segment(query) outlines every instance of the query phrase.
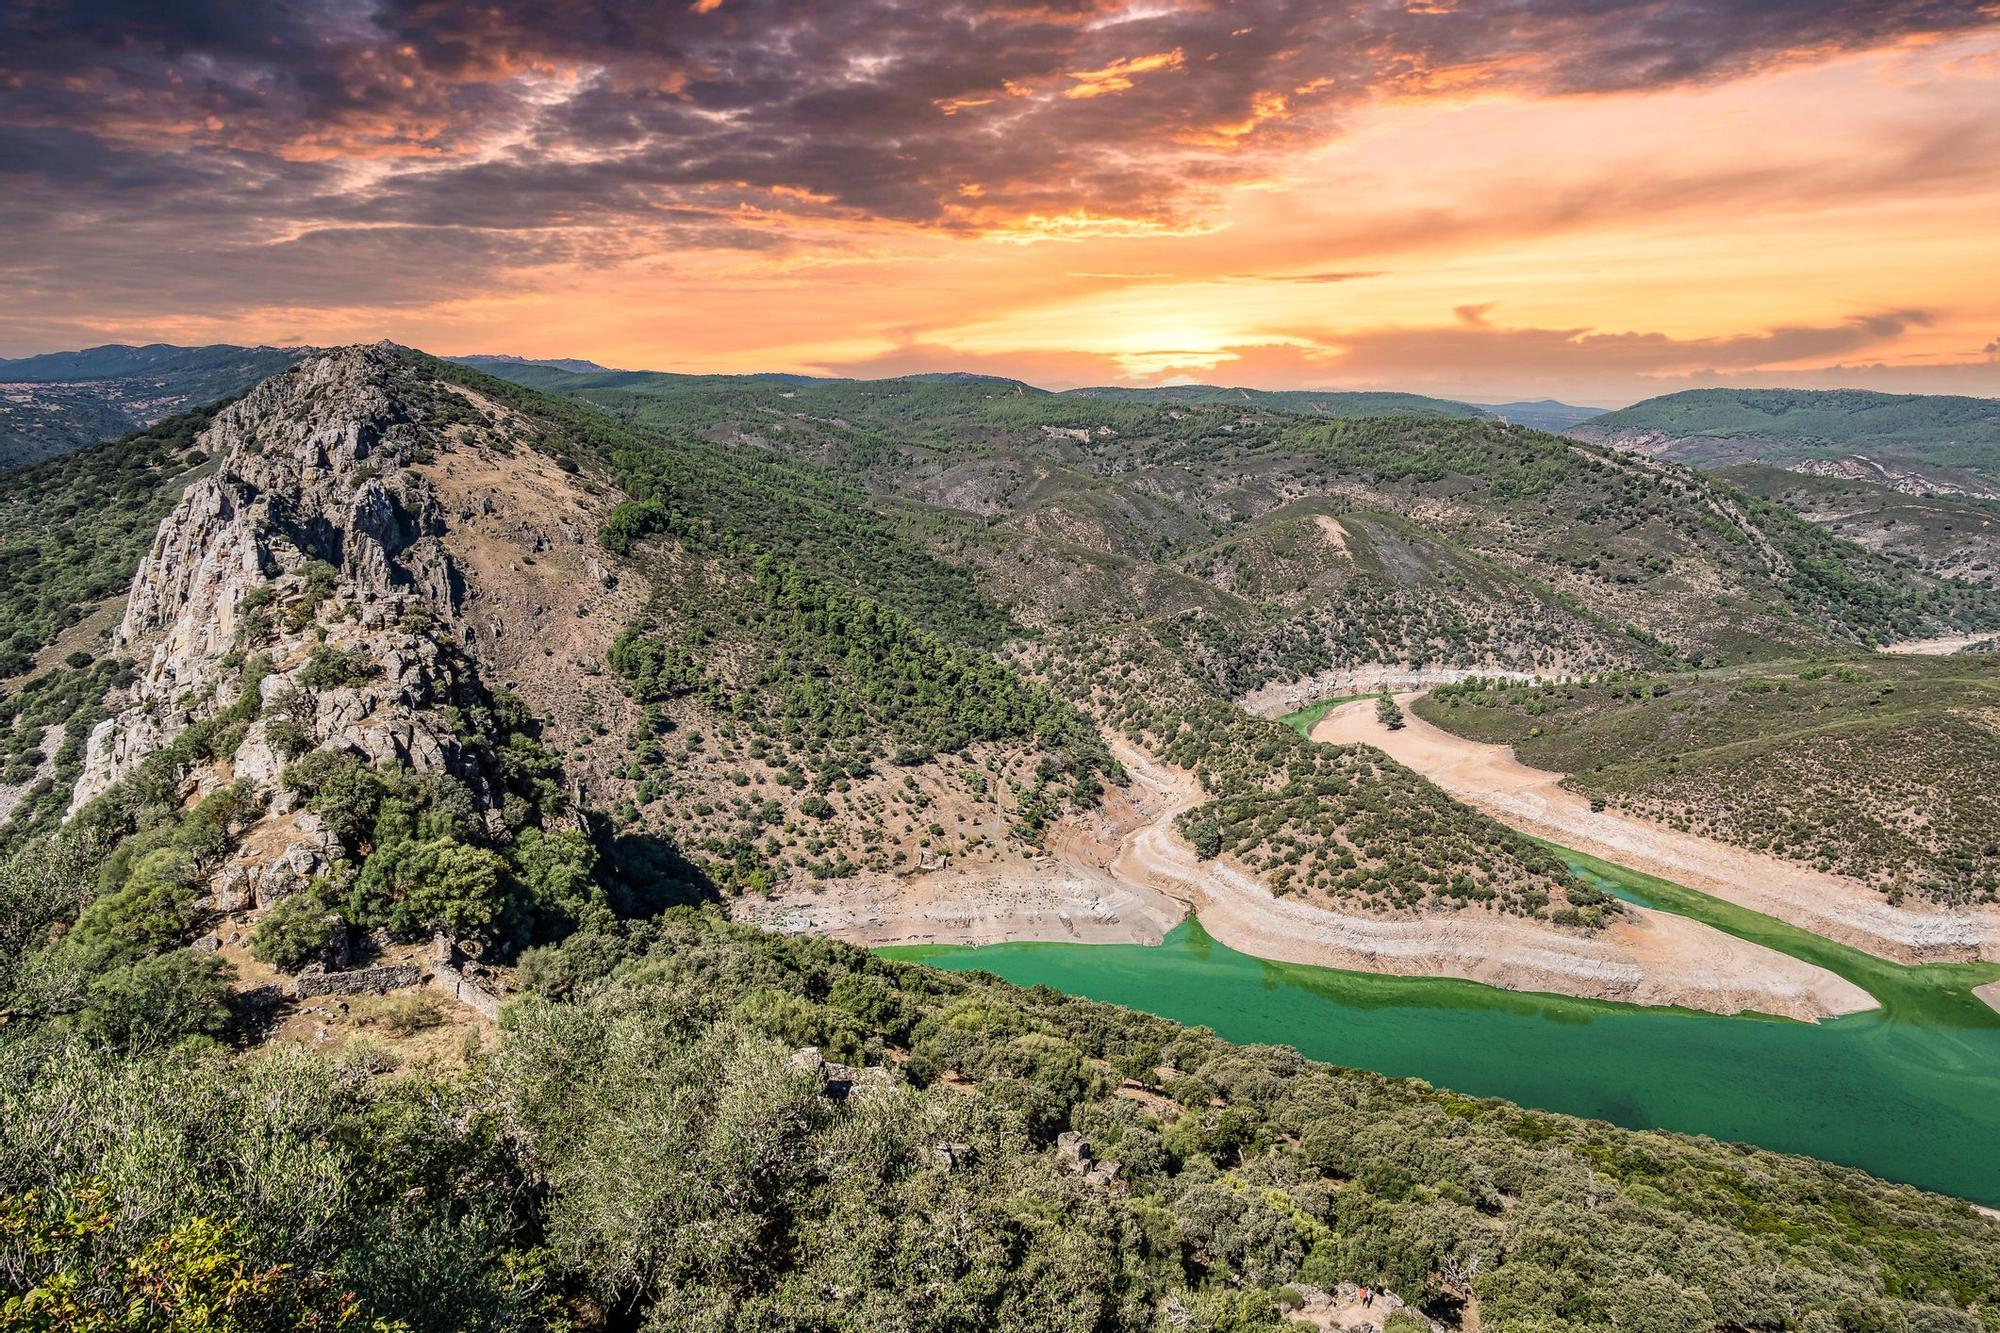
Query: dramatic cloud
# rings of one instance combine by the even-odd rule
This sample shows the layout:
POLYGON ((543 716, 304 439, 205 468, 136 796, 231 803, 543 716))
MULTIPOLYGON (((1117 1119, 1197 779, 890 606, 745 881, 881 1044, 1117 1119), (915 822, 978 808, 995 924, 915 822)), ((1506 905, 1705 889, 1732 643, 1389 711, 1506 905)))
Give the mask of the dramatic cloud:
MULTIPOLYGON (((1248 347, 1315 301, 1342 313, 1314 326, 1362 329, 1324 344, 1350 375, 1398 365, 1419 351, 1489 369, 1578 356, 1622 374, 1663 350, 1646 335, 1595 334, 1642 319, 1610 308, 1539 313, 1538 329, 1490 331, 1493 292, 1516 310, 1523 271, 1504 248, 1620 227, 1728 226, 1810 208, 1851 217, 1886 200, 1970 196, 2000 157, 1999 7, 1987 0, 1435 0, 1341 5, 1318 0, 1030 0, 1026 3, 884 0, 371 0, 17 0, 0 11, 0 350, 24 350, 59 330, 254 337, 301 329, 318 338, 388 332, 412 339, 512 328, 600 340, 548 350, 722 368, 866 361, 917 347, 1014 356, 998 320, 1071 320, 1079 288, 1101 295, 1084 342, 1098 363, 1157 371, 1139 344, 1161 320, 1146 287, 1182 285, 1181 347, 1248 347), (1769 145, 1690 131, 1682 116, 1727 89, 1936 51, 1932 66, 1855 73, 1793 142, 1769 145), (1475 102, 1530 117, 1507 125, 1510 176, 1496 184, 1469 145, 1501 131, 1456 121, 1448 134, 1410 121, 1475 102), (1358 303, 1393 300, 1398 322, 1358 303)), ((1800 329, 1668 340, 1718 367, 1843 354, 1873 327, 1817 309, 1800 329)), ((1857 269, 1846 310, 1940 309, 1938 291, 1908 291, 1857 269)), ((1935 337, 1977 347, 1993 310, 1939 312, 1935 337)))
POLYGON ((1325 136, 1334 117, 1375 98, 1500 93, 1572 95, 1680 85, 1991 25, 1992 6, 1929 0, 1555 0, 1551 3, 1343 6, 1298 0, 1164 6, 1076 0, 1022 6, 945 2, 914 11, 898 0, 736 0, 726 5, 656 5, 640 0, 522 0, 475 6, 429 0, 266 4, 235 0, 41 0, 9 8, 0 74, 9 123, 29 140, 7 151, 9 175, 37 180, 50 211, 182 198, 200 180, 213 198, 274 201, 309 216, 404 224, 534 228, 616 217, 683 224, 685 211, 750 227, 767 215, 883 219, 950 228, 1061 226, 1084 215, 1139 226, 1176 224, 1220 186, 1261 175, 1273 154, 1325 136), (69 130, 68 152, 49 153, 48 130, 69 130))
POLYGON ((862 378, 968 368, 1059 389, 1114 382, 1161 384, 1191 382, 1346 390, 1398 388, 1482 401, 1511 397, 1526 383, 1588 399, 1608 398, 1623 402, 1681 388, 1730 384, 1808 387, 1846 383, 1929 392, 1987 392, 1996 386, 1989 366, 1974 362, 1895 368, 1876 361, 1773 371, 1754 368, 1847 355, 1881 346, 1928 317, 1921 311, 1885 312, 1825 326, 1789 326, 1723 338, 1677 339, 1661 333, 1503 327, 1487 323, 1485 305, 1459 307, 1457 324, 1442 327, 1365 329, 1338 335, 1289 332, 1282 341, 1232 345, 1203 353, 1149 350, 1122 360, 1080 350, 972 354, 941 344, 910 344, 859 360, 823 364, 823 372, 862 378), (1131 372, 1133 360, 1153 367, 1140 375, 1131 372))

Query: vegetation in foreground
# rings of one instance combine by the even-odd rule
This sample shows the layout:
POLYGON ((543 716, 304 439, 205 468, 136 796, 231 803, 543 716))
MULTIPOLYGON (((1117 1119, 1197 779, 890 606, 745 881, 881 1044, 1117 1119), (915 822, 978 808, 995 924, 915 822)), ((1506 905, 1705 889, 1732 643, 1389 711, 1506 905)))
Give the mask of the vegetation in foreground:
POLYGON ((1483 1327, 1500 1331, 1990 1329, 2000 1265, 1989 1222, 1959 1204, 1831 1166, 1667 1134, 1635 1133, 1316 1064, 1282 1049, 1245 1047, 1107 1006, 877 959, 845 945, 763 935, 681 908, 528 954, 503 1039, 449 1066, 379 1073, 360 1052, 329 1056, 286 1046, 247 1060, 202 1042, 146 1051, 89 1049, 46 1029, 14 1034, 0 1049, 0 1270, 17 1293, 10 1317, 62 1308, 104 1315, 134 1306, 161 1328, 218 1284, 284 1275, 287 1303, 218 1327, 304 1327, 376 1319, 426 1328, 965 1329, 1274 1329, 1286 1284, 1367 1280, 1451 1317, 1475 1301, 1483 1327), (1055 1139, 1068 1129, 1115 1172, 1082 1173, 1055 1139), (791 1055, 808 1044, 863 1072, 824 1071, 791 1055))

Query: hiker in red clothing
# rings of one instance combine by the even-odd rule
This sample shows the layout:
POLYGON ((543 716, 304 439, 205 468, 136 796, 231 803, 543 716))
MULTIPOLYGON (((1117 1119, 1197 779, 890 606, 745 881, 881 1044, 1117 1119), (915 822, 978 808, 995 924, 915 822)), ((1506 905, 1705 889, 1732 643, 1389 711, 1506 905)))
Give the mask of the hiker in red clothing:
POLYGON ((1360 1289, 1360 1299, 1361 1303, 1364 1308, 1369 1307, 1372 1303, 1374 1294, 1370 1288, 1363 1285, 1360 1289))

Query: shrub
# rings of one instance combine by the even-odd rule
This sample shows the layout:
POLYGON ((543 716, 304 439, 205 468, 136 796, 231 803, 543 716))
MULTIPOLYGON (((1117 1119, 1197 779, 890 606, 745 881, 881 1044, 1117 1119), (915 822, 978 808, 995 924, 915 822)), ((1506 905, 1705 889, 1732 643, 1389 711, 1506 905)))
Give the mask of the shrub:
POLYGON ((322 690, 357 685, 376 675, 381 668, 360 650, 338 650, 322 644, 314 647, 298 677, 300 684, 309 689, 322 690))
POLYGON ((1387 728, 1393 731, 1405 727, 1404 712, 1385 688, 1379 695, 1376 702, 1376 713, 1378 720, 1387 728))
POLYGON ((307 891, 282 900, 267 911, 251 935, 251 953, 254 958, 286 972, 296 972, 313 962, 324 960, 332 929, 339 919, 327 911, 316 891, 307 891))
POLYGON ((385 1028, 396 1035, 405 1036, 442 1025, 445 1021, 444 1007, 436 994, 425 991, 385 997, 378 1014, 385 1028))
POLYGON ((149 1049, 168 1046, 190 1036, 213 1037, 220 1034, 228 1023, 231 970, 215 955, 178 950, 150 957, 99 976, 90 982, 85 1007, 77 1017, 77 1028, 92 1039, 128 1049, 149 1049))
POLYGON ((1183 831, 1199 858, 1206 860, 1212 859, 1220 854, 1222 849, 1222 838, 1219 824, 1214 814, 1206 810, 1194 812, 1186 821, 1183 831))

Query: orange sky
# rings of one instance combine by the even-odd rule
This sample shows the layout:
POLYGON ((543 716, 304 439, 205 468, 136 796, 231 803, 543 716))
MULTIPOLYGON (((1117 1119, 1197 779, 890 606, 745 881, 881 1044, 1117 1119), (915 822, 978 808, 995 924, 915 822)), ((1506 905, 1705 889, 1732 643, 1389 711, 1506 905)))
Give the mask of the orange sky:
MULTIPOLYGON (((13 259, 0 258, 0 353, 118 340, 332 342, 385 337, 439 351, 587 357, 609 365, 700 371, 793 370, 864 375, 975 368, 1049 385, 1194 379, 1275 387, 1400 388, 1490 401, 1542 395, 1609 405, 1700 383, 1832 385, 2000 395, 2000 11, 1973 5, 1941 32, 1928 9, 1901 29, 1849 40, 1842 29, 1793 50, 1757 25, 1690 74, 1659 72, 1674 32, 1604 87, 1547 53, 1551 42, 1625 54, 1622 30, 1557 24, 1535 46, 1431 26, 1368 38, 1395 51, 1357 64, 1312 65, 1307 33, 1282 33, 1239 60, 1231 15, 1165 6, 1017 17, 1018 71, 969 75, 896 46, 827 48, 813 63, 826 103, 775 92, 785 67, 714 69, 757 31, 681 34, 642 68, 510 29, 468 58, 459 33, 448 95, 385 67, 441 56, 370 33, 347 56, 340 105, 192 102, 184 80, 149 93, 116 69, 63 76, 99 93, 86 126, 109 163, 99 175, 41 165, 50 204, 23 216, 13 259), (153 205, 104 173, 213 170, 213 205, 163 193, 153 205), (692 124, 727 130, 697 169, 671 150, 692 124), (846 117, 838 138, 810 116, 846 117), (637 123, 634 104, 674 119, 637 123)), ((69 131, 58 93, 0 71, 0 114, 32 142, 69 131)), ((679 22, 720 23, 731 5, 709 3, 679 22)))

